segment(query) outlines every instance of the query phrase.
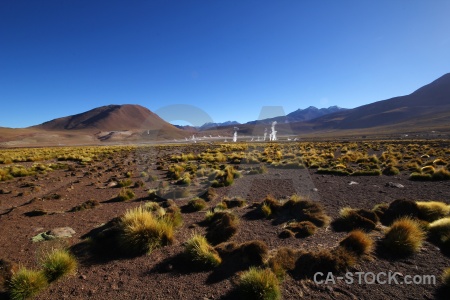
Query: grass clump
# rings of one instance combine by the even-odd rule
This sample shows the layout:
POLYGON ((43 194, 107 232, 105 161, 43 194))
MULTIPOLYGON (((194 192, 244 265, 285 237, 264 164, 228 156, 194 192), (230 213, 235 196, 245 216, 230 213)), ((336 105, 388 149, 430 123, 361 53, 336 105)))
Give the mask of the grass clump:
POLYGON ((65 276, 72 275, 76 272, 77 266, 77 262, 74 256, 68 251, 64 249, 57 249, 47 253, 42 260, 42 264, 43 272, 50 283, 61 278, 65 276))
POLYGON ((360 230, 355 230, 350 232, 347 237, 342 240, 339 244, 339 246, 345 249, 354 253, 358 256, 367 255, 373 250, 373 246, 374 242, 366 233, 360 230))
POLYGON ((349 207, 345 207, 340 210, 340 216, 332 222, 332 226, 334 230, 339 231, 350 231, 356 229, 360 229, 368 231, 374 230, 378 221, 378 217, 374 212, 362 209, 354 209, 349 207))
POLYGON ((47 287, 48 283, 47 279, 43 272, 39 271, 31 270, 24 268, 20 268, 18 272, 13 275, 9 284, 9 294, 11 300, 19 300, 31 298, 47 287))
POLYGON ((186 242, 184 252, 188 260, 202 268, 206 268, 215 267, 221 264, 222 260, 219 255, 217 251, 210 245, 204 236, 196 234, 186 242))
POLYGON ((326 215, 322 205, 319 203, 308 199, 304 199, 300 196, 294 195, 286 202, 285 202, 280 213, 280 219, 288 218, 292 218, 299 222, 304 221, 308 221, 314 224, 315 226, 320 227, 326 226, 330 221, 330 216, 326 215))
POLYGON ((246 204, 246 200, 241 197, 237 196, 239 197, 227 198, 223 199, 223 201, 221 202, 225 203, 228 208, 241 207, 242 207, 246 204))
POLYGON ((100 205, 100 203, 96 200, 92 200, 92 199, 74 207, 70 210, 71 212, 84 211, 82 210, 92 209, 100 205))
POLYGON ((391 176, 398 175, 400 172, 400 170, 394 166, 388 165, 390 166, 386 166, 383 170, 382 173, 385 175, 391 176))
POLYGON ((251 267, 249 270, 242 273, 239 279, 237 289, 242 299, 269 300, 276 300, 281 299, 281 293, 278 279, 276 275, 269 269, 263 269, 251 267))
POLYGON ((190 211, 198 211, 202 210, 207 207, 206 201, 201 198, 197 197, 190 200, 187 205, 190 211))
POLYGON ((423 220, 430 222, 440 219, 449 215, 450 213, 450 206, 445 203, 436 201, 430 201, 428 202, 416 201, 419 212, 418 213, 418 217, 423 220))
POLYGON ((450 268, 446 268, 443 272, 442 277, 442 282, 444 286, 448 289, 450 288, 450 268))
POLYGON ((212 216, 210 216, 209 221, 206 238, 211 242, 215 244, 226 241, 237 232, 238 228, 239 221, 238 217, 230 212, 226 211, 217 211, 219 212, 214 212, 212 216))
POLYGON ((443 167, 442 167, 440 168, 439 168, 434 172, 432 176, 432 180, 437 181, 450 180, 450 171, 443 167))
POLYGON ((131 189, 127 188, 122 188, 119 193, 117 197, 118 201, 127 201, 132 200, 135 196, 135 194, 131 189))
POLYGON ((428 231, 429 229, 429 237, 431 241, 439 246, 444 253, 450 254, 450 217, 446 217, 435 221, 429 224, 428 231))
POLYGON ((296 222, 290 223, 287 225, 285 229, 292 231, 295 235, 295 237, 302 238, 304 238, 313 235, 317 230, 317 226, 312 223, 313 222, 307 221, 303 221, 299 222, 296 222))
POLYGON ((299 257, 303 254, 303 252, 286 247, 280 247, 272 257, 270 257, 267 264, 272 270, 279 278, 284 278, 287 272, 292 272, 295 268, 296 262, 299 257))
POLYGON ((208 189, 201 197, 202 198, 207 202, 212 201, 216 199, 218 195, 215 189, 210 187, 208 189))
POLYGON ((397 199, 390 203, 389 206, 382 216, 381 220, 383 224, 388 225, 392 224, 395 220, 400 218, 407 217, 414 219, 417 219, 419 215, 419 209, 417 203, 411 200, 401 199, 397 199))
POLYGON ((139 255, 149 253, 154 249, 172 243, 174 239, 174 223, 165 216, 158 218, 143 207, 138 207, 129 210, 120 218, 118 226, 120 231, 118 239, 120 247, 123 253, 131 255, 139 255))
POLYGON ((422 245, 425 235, 424 231, 421 229, 421 225, 416 221, 412 219, 408 218, 402 218, 395 221, 386 233, 384 238, 382 244, 390 253, 396 256, 406 256, 411 255, 419 251, 422 245))
POLYGON ((122 180, 118 182, 117 186, 120 187, 127 187, 132 185, 133 183, 134 182, 130 179, 124 179, 126 180, 122 180))
POLYGON ((357 260, 356 254, 342 247, 338 247, 334 249, 327 249, 314 252, 306 252, 301 254, 297 260, 293 271, 295 276, 301 279, 313 277, 315 273, 320 272, 326 274, 329 272, 337 273, 345 271, 349 267, 354 265, 357 260))

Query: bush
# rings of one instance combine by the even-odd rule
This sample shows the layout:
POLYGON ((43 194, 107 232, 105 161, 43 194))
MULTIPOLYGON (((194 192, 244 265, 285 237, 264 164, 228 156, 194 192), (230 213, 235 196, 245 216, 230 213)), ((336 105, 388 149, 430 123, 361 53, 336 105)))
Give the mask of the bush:
POLYGON ((417 181, 428 181, 432 179, 432 175, 428 173, 425 173, 413 172, 409 177, 410 180, 417 181))
POLYGON ((402 199, 398 199, 392 202, 391 202, 388 208, 385 212, 381 220, 383 224, 388 225, 392 224, 395 220, 404 217, 414 218, 412 219, 418 218, 419 214, 419 209, 416 202, 410 200, 402 199))
POLYGON ((219 265, 222 261, 218 253, 208 242, 205 237, 204 237, 196 233, 193 237, 186 242, 184 252, 188 260, 192 262, 200 267, 204 268, 215 267, 219 265))
POLYGON ((221 202, 224 202, 228 208, 241 207, 243 207, 246 203, 245 199, 244 199, 241 197, 234 197, 232 198, 226 198, 221 202))
POLYGON ((450 268, 446 268, 443 272, 442 277, 442 282, 446 288, 450 288, 450 268))
POLYGON ((367 255, 372 251, 373 247, 373 240, 364 232, 360 230, 355 230, 350 232, 347 237, 342 240, 339 244, 339 246, 345 248, 345 249, 354 253, 358 256, 367 255))
POLYGON ((205 200, 197 197, 192 199, 188 202, 188 208, 192 211, 199 211, 204 209, 207 205, 205 201, 205 200))
POLYGON ((277 250, 274 256, 271 257, 268 261, 268 265, 277 276, 277 277, 282 278, 284 277, 287 271, 294 271, 297 259, 301 256, 303 252, 286 247, 282 247, 277 250))
POLYGON ((121 201, 127 201, 131 200, 135 197, 135 193, 130 189, 126 188, 122 188, 119 193, 117 197, 118 200, 121 201))
POLYGON ((117 186, 120 187, 127 187, 132 185, 133 183, 134 182, 130 179, 127 179, 119 181, 117 186))
POLYGON ((436 181, 449 180, 450 180, 450 171, 442 167, 443 168, 439 168, 433 173, 432 178, 432 180, 436 181))
POLYGON ((350 231, 356 229, 361 229, 367 231, 375 230, 377 217, 375 213, 365 210, 359 209, 353 209, 349 207, 346 207, 340 210, 340 216, 332 222, 332 226, 334 230, 339 231, 350 231))
POLYGON ((313 235, 317 230, 317 226, 312 223, 313 222, 307 221, 300 221, 302 222, 297 222, 289 223, 286 227, 286 229, 292 231, 295 235, 297 237, 304 238, 313 235))
POLYGON ((244 299, 267 300, 274 300, 281 299, 281 295, 278 278, 276 276, 270 269, 262 269, 251 267, 247 272, 242 273, 239 279, 237 289, 243 300, 244 299))
POLYGON ((225 211, 214 212, 214 213, 210 218, 206 237, 211 243, 215 244, 226 241, 237 232, 238 228, 239 220, 237 216, 229 212, 225 211))
POLYGON ((47 287, 48 283, 47 279, 43 272, 31 270, 22 267, 19 271, 12 276, 9 286, 9 291, 11 300, 20 300, 29 298, 34 296, 47 287))
POLYGON ((165 217, 159 218, 155 217, 153 214, 142 207, 138 207, 129 210, 120 218, 118 226, 120 231, 119 236, 119 245, 123 253, 131 255, 139 255, 151 252, 154 249, 172 243, 174 238, 174 224, 165 217))
POLYGON ((431 222, 442 218, 449 215, 450 211, 450 206, 445 203, 436 201, 424 202, 417 201, 418 211, 419 209, 418 216, 419 218, 426 221, 431 222))
POLYGON ((316 252, 306 252, 299 256, 296 262, 294 273, 298 278, 312 278, 316 272, 321 272, 325 274, 329 272, 338 273, 344 271, 349 267, 355 265, 357 258, 354 253, 346 250, 345 248, 339 247, 331 250, 327 249, 316 252))
POLYGON ((96 200, 89 200, 85 202, 72 208, 72 209, 69 211, 74 212, 80 211, 88 209, 92 209, 100 205, 100 203, 96 200))
POLYGON ((406 256, 411 255, 419 251, 422 245, 425 235, 418 222, 412 219, 408 218, 402 218, 395 221, 385 235, 382 244, 390 253, 396 256, 406 256))
POLYGON ((397 168, 393 166, 388 166, 384 168, 382 172, 385 176, 386 175, 390 176, 397 175, 400 173, 400 170, 397 168))
POLYGON ((284 215, 292 216, 296 220, 300 222, 303 221, 308 221, 312 223, 318 227, 322 227, 328 224, 330 220, 329 216, 325 214, 323 207, 320 203, 313 201, 305 199, 301 199, 301 197, 297 195, 293 195, 290 200, 284 203, 282 207, 282 211, 284 215))
POLYGON ((430 239, 435 243, 440 244, 446 241, 450 235, 450 217, 446 217, 435 221, 429 224, 429 229, 428 227, 430 239))
POLYGON ((71 275, 75 273, 77 268, 77 262, 75 258, 71 253, 64 249, 59 249, 53 251, 49 253, 43 258, 42 263, 43 271, 45 275, 49 282, 54 281, 64 276, 71 275))
POLYGON ((206 201, 212 201, 216 199, 218 195, 214 188, 211 188, 211 187, 200 197, 202 198, 206 201))

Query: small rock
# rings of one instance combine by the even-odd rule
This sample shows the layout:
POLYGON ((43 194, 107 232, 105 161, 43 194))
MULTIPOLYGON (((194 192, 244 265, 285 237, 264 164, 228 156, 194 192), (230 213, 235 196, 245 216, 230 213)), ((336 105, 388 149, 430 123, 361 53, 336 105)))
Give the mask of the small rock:
POLYGON ((356 185, 360 183, 354 181, 350 181, 349 184, 350 185, 356 185))
POLYGON ((68 238, 72 237, 72 235, 76 233, 72 228, 68 227, 61 227, 59 228, 55 228, 49 231, 48 234, 53 236, 56 238, 68 238))
POLYGON ((318 192, 318 189, 316 188, 311 189, 315 192, 318 192))
POLYGON ((387 187, 400 188, 404 188, 404 186, 403 185, 398 183, 389 182, 387 183, 386 184, 387 187))

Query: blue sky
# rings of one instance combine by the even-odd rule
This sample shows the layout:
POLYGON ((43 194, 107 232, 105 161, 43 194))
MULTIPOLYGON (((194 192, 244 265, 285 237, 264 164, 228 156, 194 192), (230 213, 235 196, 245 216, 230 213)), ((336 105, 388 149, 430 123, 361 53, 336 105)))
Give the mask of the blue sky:
POLYGON ((0 6, 0 127, 27 127, 55 118, 78 113, 103 105, 132 103, 142 105, 156 112, 171 104, 188 104, 202 109, 216 122, 231 120, 242 122, 257 119, 263 106, 282 106, 286 113, 309 106, 326 107, 333 105, 350 108, 396 96, 408 94, 450 71, 450 1, 401 0, 318 1, 282 0, 278 1, 186 0, 105 1, 77 0, 2 0, 0 6))

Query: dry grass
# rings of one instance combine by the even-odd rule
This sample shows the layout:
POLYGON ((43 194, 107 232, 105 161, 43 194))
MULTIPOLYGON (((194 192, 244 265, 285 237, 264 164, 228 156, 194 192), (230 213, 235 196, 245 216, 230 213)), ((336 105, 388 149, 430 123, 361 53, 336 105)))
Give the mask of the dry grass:
POLYGON ((353 252, 358 256, 367 255, 372 252, 374 243, 370 236, 364 232, 360 230, 355 230, 350 232, 347 237, 342 240, 339 245, 349 251, 353 252))
POLYGON ((450 268, 446 268, 443 272, 442 277, 442 281, 443 285, 447 288, 450 288, 450 268))
POLYGON ((25 268, 21 268, 19 271, 12 276, 9 286, 9 294, 11 300, 21 300, 30 298, 36 295, 48 286, 48 282, 46 277, 43 272, 39 271, 31 270, 25 268))
POLYGON ((313 222, 307 221, 300 221, 302 222, 297 222, 289 223, 286 227, 286 229, 292 231, 295 235, 296 237, 303 238, 313 235, 317 230, 317 226, 312 223, 313 222))
POLYGON ((281 299, 281 293, 277 276, 269 269, 262 269, 251 267, 247 272, 242 273, 239 279, 237 289, 242 299, 272 300, 276 300, 281 299))
POLYGON ((436 201, 424 202, 422 202, 418 201, 417 203, 416 201, 419 211, 419 218, 428 222, 432 222, 447 216, 450 214, 450 206, 445 203, 436 201))
POLYGON ((49 282, 55 281, 63 277, 75 274, 77 267, 77 261, 75 257, 68 251, 64 249, 55 249, 45 255, 42 259, 42 265, 43 271, 45 275, 49 282))
POLYGON ((214 213, 209 219, 208 231, 206 236, 209 241, 215 244, 223 242, 227 240, 236 233, 238 229, 239 221, 238 217, 230 212, 226 211, 219 211, 214 213))
POLYGON ((356 229, 361 229, 366 231, 370 231, 375 229, 378 218, 376 213, 370 211, 359 209, 361 210, 345 207, 340 210, 340 216, 332 222, 333 229, 337 231, 350 231, 356 229))
POLYGON ((153 214, 142 207, 137 207, 129 210, 120 218, 119 227, 120 232, 119 239, 119 244, 122 251, 127 254, 134 255, 138 255, 148 253, 158 247, 172 243, 174 239, 174 224, 165 218, 156 218, 153 214))
POLYGON ((194 234, 186 243, 184 252, 188 260, 192 262, 200 267, 206 268, 215 267, 221 264, 222 260, 219 255, 217 251, 210 245, 204 236, 198 234, 194 234))
POLYGON ((382 243, 385 248, 392 254, 396 256, 406 256, 411 255, 419 251, 422 245, 425 235, 424 231, 421 229, 421 225, 415 220, 408 218, 402 218, 395 221, 389 229, 386 234, 384 238, 382 243))

